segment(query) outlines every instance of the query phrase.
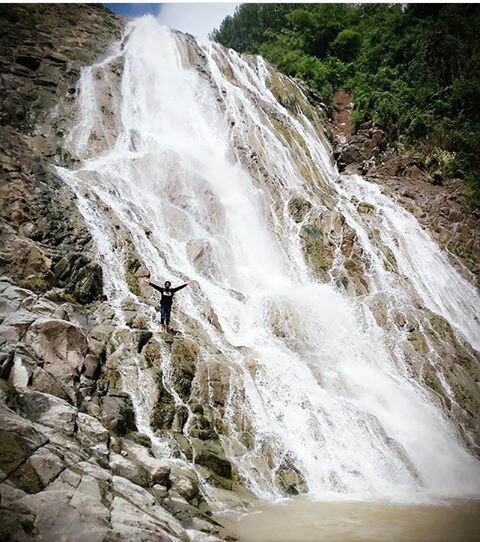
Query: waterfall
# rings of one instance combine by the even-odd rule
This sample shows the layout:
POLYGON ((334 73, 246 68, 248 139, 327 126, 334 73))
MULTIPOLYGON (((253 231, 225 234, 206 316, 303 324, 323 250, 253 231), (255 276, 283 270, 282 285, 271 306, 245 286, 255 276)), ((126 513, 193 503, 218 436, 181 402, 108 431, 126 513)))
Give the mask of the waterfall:
MULTIPOLYGON (((441 383, 449 401, 457 401, 442 362, 444 351, 452 348, 431 326, 436 317, 471 358, 480 347, 480 298, 475 288, 463 279, 415 218, 362 177, 338 175, 320 119, 294 82, 274 72, 261 57, 240 56, 213 43, 198 46, 191 37, 165 29, 152 16, 130 22, 121 44, 104 61, 83 70, 79 88, 78 117, 67 144, 71 153, 82 161, 77 169, 57 168, 62 178, 76 194, 79 209, 91 231, 104 270, 105 290, 120 326, 125 324, 121 308, 128 298, 145 305, 152 331, 158 329, 159 318, 147 301, 129 291, 125 269, 128 251, 135 250, 155 281, 171 280, 174 286, 188 278, 198 283, 176 295, 177 329, 188 333, 188 319, 197 323, 202 339, 212 347, 204 354, 206 363, 214 350, 230 363, 229 392, 222 415, 228 430, 220 436, 225 451, 246 486, 259 496, 271 499, 281 495, 277 476, 285 466, 294 468, 313 496, 406 499, 478 495, 480 472, 478 461, 466 446, 468 427, 461 433, 440 399, 421 379, 427 365, 441 383), (312 231, 315 243, 321 235, 331 248, 331 258, 318 275, 307 262, 301 235, 312 231), (304 206, 300 217, 292 217, 291 204, 296 199, 304 206), (424 346, 416 351, 412 337, 424 346)), ((148 427, 148 410, 140 396, 134 403, 148 427)))

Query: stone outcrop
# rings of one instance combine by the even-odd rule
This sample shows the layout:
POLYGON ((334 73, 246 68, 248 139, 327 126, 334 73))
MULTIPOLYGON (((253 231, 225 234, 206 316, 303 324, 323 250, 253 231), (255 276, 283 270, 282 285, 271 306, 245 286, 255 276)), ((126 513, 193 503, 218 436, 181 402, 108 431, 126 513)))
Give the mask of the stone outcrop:
POLYGON ((337 145, 334 154, 340 171, 353 172, 359 170, 363 173, 373 159, 381 154, 387 148, 387 139, 385 133, 379 128, 369 123, 359 130, 346 141, 342 141, 344 137, 337 137, 336 141, 337 145))
POLYGON ((77 5, 74 10, 67 5, 4 4, 0 11, 0 18, 3 30, 0 40, 0 122, 2 126, 0 133, 0 196, 3 202, 0 211, 1 271, 14 278, 21 285, 39 294, 60 287, 59 295, 69 296, 82 303, 88 303, 102 295, 102 274, 100 266, 93 259, 90 236, 79 214, 71 194, 57 177, 52 167, 52 163, 63 164, 71 159, 61 150, 66 131, 65 119, 76 95, 76 85, 81 67, 105 53, 110 43, 121 35, 123 23, 109 11, 99 5, 77 5))
MULTIPOLYGON (((184 468, 153 454, 151 438, 138 432, 131 398, 119 386, 121 366, 129 361, 115 355, 125 345, 131 345, 136 353, 139 348, 156 377, 157 384, 170 399, 173 417, 162 425, 163 429, 182 431, 182 426, 173 399, 162 386, 159 368, 163 338, 137 330, 130 331, 103 323, 92 326, 88 318, 79 319, 78 305, 50 301, 27 290, 16 287, 7 279, 0 282, 0 289, 3 293, 2 358, 0 388, 0 479, 2 534, 8 540, 34 540, 66 537, 70 540, 151 540, 188 541, 187 529, 195 526, 211 535, 218 532, 219 525, 211 518, 211 512, 199 489, 198 476, 187 463, 184 468)), ((216 434, 199 432, 200 436, 217 440, 192 439, 187 445, 195 454, 204 476, 231 479, 232 467, 224 455, 216 434)), ((166 337, 166 347, 171 349, 175 372, 174 383, 188 400, 198 351, 192 340, 166 337)), ((202 408, 194 416, 201 416, 202 408)))

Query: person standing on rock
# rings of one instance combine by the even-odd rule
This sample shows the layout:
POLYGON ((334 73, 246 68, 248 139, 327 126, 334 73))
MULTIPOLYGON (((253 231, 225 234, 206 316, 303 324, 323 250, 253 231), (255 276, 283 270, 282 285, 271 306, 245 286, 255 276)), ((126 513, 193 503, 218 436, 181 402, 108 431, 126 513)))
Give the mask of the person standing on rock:
POLYGON ((168 332, 168 327, 170 322, 170 318, 173 299, 173 295, 178 291, 185 287, 191 283, 191 281, 184 284, 180 286, 172 289, 170 281, 165 281, 164 287, 159 286, 151 282, 147 283, 161 293, 161 303, 160 307, 161 319, 161 323, 160 332, 168 332))

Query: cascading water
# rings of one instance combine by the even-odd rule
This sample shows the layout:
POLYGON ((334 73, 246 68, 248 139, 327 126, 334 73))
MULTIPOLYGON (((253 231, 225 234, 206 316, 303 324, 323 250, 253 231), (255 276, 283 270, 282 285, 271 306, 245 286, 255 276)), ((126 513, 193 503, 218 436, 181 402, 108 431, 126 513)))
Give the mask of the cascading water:
MULTIPOLYGON (((223 418, 227 428, 220 440, 246 486, 263 498, 280 496, 278 477, 284 468, 293 468, 313 495, 338 497, 412 499, 429 496, 473 496, 480 487, 480 464, 466 448, 453 422, 413 373, 408 356, 408 333, 392 323, 400 312, 416 324, 420 334, 426 330, 428 314, 437 313, 449 323, 468 352, 480 347, 479 297, 474 288, 459 275, 414 218, 361 177, 338 176, 321 128, 310 112, 302 109, 305 98, 293 82, 274 74, 261 58, 243 58, 212 43, 199 48, 189 37, 169 31, 148 17, 130 23, 123 41, 112 56, 82 72, 77 123, 68 142, 71 152, 83 161, 77 170, 59 169, 59 173, 76 194, 79 207, 94 238, 103 267, 106 292, 120 326, 125 324, 122 307, 128 298, 144 305, 151 329, 158 330, 159 317, 148 302, 130 292, 125 268, 127 245, 132 245, 155 281, 196 279, 198 286, 183 290, 176 300, 179 330, 187 331, 186 314, 212 348, 203 354, 206 364, 213 350, 229 362, 230 380, 223 418), (321 283, 305 262, 300 232, 310 219, 328 216, 342 226, 339 234, 332 225, 333 260, 321 283), (361 287, 342 290, 341 282, 352 276, 351 261, 341 252, 350 231, 363 266, 361 287), (280 103, 271 88, 274 77, 280 92, 293 88, 300 102, 288 108, 280 103), (288 207, 294 195, 309 203, 301 219, 294 220, 288 207), (361 214, 357 202, 369 203, 374 213, 361 214), (394 259, 391 268, 385 264, 386 253, 394 259)), ((149 431, 149 387, 138 364, 126 375, 143 430, 149 431)), ((424 332, 425 357, 434 367, 455 402, 438 362, 440 354, 433 339, 424 332)))

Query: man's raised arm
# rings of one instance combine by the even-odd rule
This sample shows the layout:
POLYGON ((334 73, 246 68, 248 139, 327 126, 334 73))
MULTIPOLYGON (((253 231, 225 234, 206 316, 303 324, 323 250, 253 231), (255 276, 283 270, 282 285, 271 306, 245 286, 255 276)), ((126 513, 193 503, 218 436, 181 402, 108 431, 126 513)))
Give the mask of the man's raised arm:
POLYGON ((149 282, 147 283, 155 289, 162 293, 163 293, 164 289, 164 288, 155 284, 151 282, 149 282))
POLYGON ((182 289, 191 283, 191 282, 192 281, 188 282, 182 285, 172 289, 173 294, 174 293, 182 289))

